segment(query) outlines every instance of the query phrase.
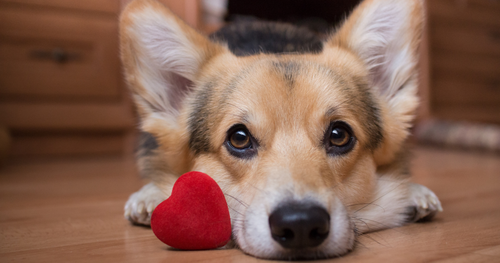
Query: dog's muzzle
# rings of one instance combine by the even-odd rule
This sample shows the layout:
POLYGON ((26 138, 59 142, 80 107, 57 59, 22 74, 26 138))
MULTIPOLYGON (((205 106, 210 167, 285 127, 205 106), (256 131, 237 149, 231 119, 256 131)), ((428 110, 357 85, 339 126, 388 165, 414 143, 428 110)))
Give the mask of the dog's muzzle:
POLYGON ((325 209, 319 206, 305 203, 296 203, 294 202, 281 205, 270 214, 269 218, 269 222, 272 238, 284 248, 293 249, 301 249, 317 247, 328 237, 330 229, 330 215, 325 209))

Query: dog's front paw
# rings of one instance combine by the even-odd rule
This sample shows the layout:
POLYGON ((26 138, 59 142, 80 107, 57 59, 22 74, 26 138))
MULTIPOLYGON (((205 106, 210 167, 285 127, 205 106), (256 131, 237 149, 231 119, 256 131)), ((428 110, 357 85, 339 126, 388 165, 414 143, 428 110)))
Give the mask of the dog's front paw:
POLYGON ((155 184, 151 183, 145 185, 138 191, 132 194, 129 198, 125 206, 125 210, 124 214, 125 218, 136 224, 150 225, 151 216, 153 211, 156 207, 159 204, 167 198, 166 194, 161 191, 155 184))
POLYGON ((423 185, 417 184, 412 183, 409 188, 410 194, 410 200, 413 205, 408 208, 408 222, 426 221, 431 219, 435 216, 437 212, 442 212, 443 210, 440 202, 436 195, 429 189, 423 185))

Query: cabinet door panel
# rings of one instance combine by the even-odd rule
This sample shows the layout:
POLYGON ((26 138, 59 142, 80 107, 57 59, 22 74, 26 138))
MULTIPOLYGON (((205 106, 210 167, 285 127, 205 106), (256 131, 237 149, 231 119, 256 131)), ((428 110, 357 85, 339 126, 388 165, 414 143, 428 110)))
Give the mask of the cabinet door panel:
POLYGON ((40 131, 69 130, 73 131, 77 130, 84 131, 115 130, 129 130, 134 127, 135 121, 130 105, 125 102, 119 103, 94 103, 34 103, 30 102, 22 103, 19 102, 15 103, 4 102, 0 104, 0 122, 15 131, 40 131))
POLYGON ((93 11, 111 13, 115 14, 119 12, 120 6, 120 0, 0 0, 0 2, 6 3, 27 4, 37 7, 55 7, 86 11, 93 11))
POLYGON ((117 24, 114 18, 53 10, 41 10, 12 6, 0 9, 0 73, 0 95, 4 98, 15 98, 35 100, 52 99, 58 99, 63 100, 74 99, 78 100, 92 98, 103 100, 117 99, 119 94, 120 76, 117 44, 117 24))
POLYGON ((444 21, 454 22, 455 24, 464 25, 491 26, 496 27, 500 26, 500 21, 498 17, 500 13, 500 1, 492 0, 468 0, 464 1, 450 0, 428 0, 427 4, 429 8, 429 16, 437 22, 444 21))

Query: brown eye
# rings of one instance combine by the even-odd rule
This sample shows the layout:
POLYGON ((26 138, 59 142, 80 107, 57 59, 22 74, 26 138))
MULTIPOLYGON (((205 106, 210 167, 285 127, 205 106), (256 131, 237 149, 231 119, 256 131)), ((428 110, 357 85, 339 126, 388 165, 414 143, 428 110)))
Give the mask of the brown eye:
POLYGON ((356 143, 356 138, 350 126, 346 123, 342 121, 335 121, 330 124, 329 128, 325 131, 324 143, 326 151, 330 156, 336 156, 346 154, 351 151, 354 147, 356 143))
POLYGON ((234 148, 239 149, 243 149, 247 148, 251 145, 250 138, 250 137, 247 131, 245 130, 235 130, 230 136, 230 143, 234 148))
POLYGON ((259 145, 257 140, 254 138, 245 125, 241 124, 236 124, 228 130, 226 139, 224 144, 228 152, 235 157, 243 159, 250 159, 257 155, 259 145))
POLYGON ((332 146, 342 147, 349 143, 350 139, 350 135, 349 134, 344 128, 340 127, 334 127, 331 132, 330 137, 330 139, 329 139, 332 146))

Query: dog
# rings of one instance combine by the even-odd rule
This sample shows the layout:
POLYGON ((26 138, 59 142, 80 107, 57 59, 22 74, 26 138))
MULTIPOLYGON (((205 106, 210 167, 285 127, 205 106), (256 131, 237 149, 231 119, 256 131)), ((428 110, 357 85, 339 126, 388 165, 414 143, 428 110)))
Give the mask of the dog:
POLYGON ((136 0, 127 6, 120 18, 121 56, 127 81, 139 116, 141 135, 138 159, 140 174, 151 181, 131 195, 125 206, 125 218, 136 224, 149 225, 152 212, 157 205, 168 197, 177 178, 185 172, 196 170, 209 174, 219 185, 225 194, 230 211, 233 243, 247 254, 266 259, 310 259, 336 257, 351 251, 359 234, 432 218, 442 207, 436 195, 426 187, 411 182, 409 178, 407 140, 418 103, 417 92, 417 64, 424 17, 423 0, 364 0, 336 31, 323 41, 303 29, 281 24, 234 25, 208 38, 187 25, 161 4, 153 0, 136 0))

